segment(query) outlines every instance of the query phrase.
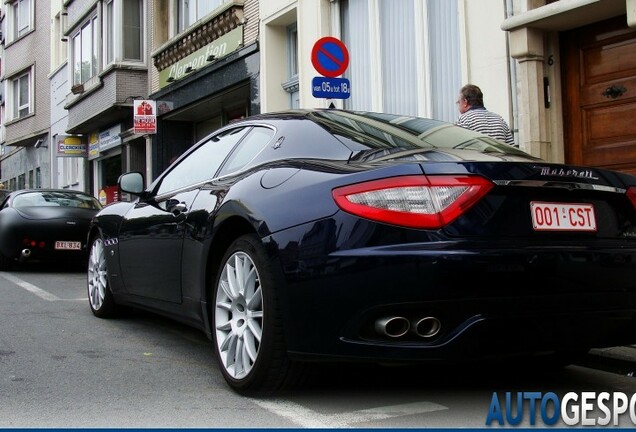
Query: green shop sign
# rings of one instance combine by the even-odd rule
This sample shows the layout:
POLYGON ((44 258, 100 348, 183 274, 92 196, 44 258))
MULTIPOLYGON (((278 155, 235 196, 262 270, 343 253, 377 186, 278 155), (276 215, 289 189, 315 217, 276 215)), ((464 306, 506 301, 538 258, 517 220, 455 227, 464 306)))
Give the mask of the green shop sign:
POLYGON ((161 71, 159 74, 159 82, 161 89, 170 83, 180 79, 196 70, 209 64, 213 61, 229 54, 238 49, 242 42, 243 38, 243 26, 240 26, 227 33, 205 46, 161 71))

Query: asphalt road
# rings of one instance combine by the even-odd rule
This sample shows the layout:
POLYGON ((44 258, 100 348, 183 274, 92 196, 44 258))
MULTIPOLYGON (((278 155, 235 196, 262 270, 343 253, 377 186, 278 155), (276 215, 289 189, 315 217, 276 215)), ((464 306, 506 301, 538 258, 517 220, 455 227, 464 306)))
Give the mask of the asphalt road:
MULTIPOLYGON (((114 320, 97 319, 91 314, 85 296, 85 274, 77 271, 33 267, 0 274, 0 427, 56 427, 279 428, 428 428, 484 427, 494 393, 501 397, 507 392, 553 392, 560 395, 569 392, 622 392, 631 396, 636 390, 636 378, 575 366, 571 366, 557 373, 491 365, 456 368, 389 368, 335 365, 318 368, 307 384, 300 389, 271 399, 249 399, 236 394, 227 387, 213 360, 211 343, 200 332, 151 314, 135 312, 114 320)), ((635 427, 628 415, 619 417, 619 426, 635 427)), ((521 426, 529 426, 530 414, 526 412, 521 426)))

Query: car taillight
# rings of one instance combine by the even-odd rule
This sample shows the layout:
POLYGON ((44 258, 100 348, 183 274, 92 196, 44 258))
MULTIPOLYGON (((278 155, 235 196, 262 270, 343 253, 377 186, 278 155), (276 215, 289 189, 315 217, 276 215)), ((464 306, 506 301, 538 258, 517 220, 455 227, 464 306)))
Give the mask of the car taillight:
POLYGON ((395 225, 415 228, 438 229, 450 223, 466 211, 481 198, 494 186, 492 182, 480 176, 459 175, 421 176, 396 177, 370 181, 337 188, 331 192, 338 206, 345 211, 364 218, 395 225))
POLYGON ((636 186, 630 186, 627 190, 626 194, 630 201, 633 207, 636 209, 636 186))

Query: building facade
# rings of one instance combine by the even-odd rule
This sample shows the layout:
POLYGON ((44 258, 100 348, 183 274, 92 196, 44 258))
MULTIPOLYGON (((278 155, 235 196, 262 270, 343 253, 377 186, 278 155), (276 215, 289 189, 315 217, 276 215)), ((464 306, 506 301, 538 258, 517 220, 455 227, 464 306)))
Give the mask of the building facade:
POLYGON ((328 0, 307 1, 272 0, 261 3, 262 111, 271 111, 293 107, 327 107, 333 105, 340 108, 388 112, 437 118, 454 122, 459 114, 455 103, 460 87, 468 81, 477 81, 484 91, 489 108, 512 120, 513 114, 506 34, 499 28, 506 15, 505 3, 500 0, 485 0, 481 2, 436 0, 328 0), (313 46, 321 37, 332 36, 341 40, 348 49, 350 64, 342 76, 351 82, 350 98, 337 100, 321 99, 313 96, 312 79, 319 75, 311 60, 313 46), (480 14, 478 24, 472 24, 474 10, 487 10, 489 14, 480 14))
POLYGON ((4 51, 2 59, 3 101, 3 117, 4 137, 0 159, 1 173, 1 181, 7 187, 13 189, 28 187, 50 187, 50 92, 48 76, 49 70, 49 3, 30 0, 17 0, 3 4, 2 34, 4 45, 4 51))
POLYGON ((118 199, 117 180, 123 171, 134 170, 146 172, 150 156, 150 138, 133 132, 133 107, 135 99, 146 99, 148 94, 148 10, 145 0, 65 0, 62 14, 65 18, 63 34, 68 43, 68 78, 70 86, 65 98, 64 109, 68 111, 67 135, 79 137, 87 148, 87 175, 88 191, 97 196, 103 205, 118 199))
POLYGON ((629 120, 636 112, 636 1, 632 0, 533 0, 514 0, 507 2, 511 13, 499 26, 509 34, 511 56, 516 64, 513 92, 517 98, 519 139, 522 149, 550 161, 604 167, 636 174, 636 128, 629 120))
POLYGON ((116 181, 122 171, 141 170, 149 183, 184 151, 214 129, 251 114, 295 108, 336 107, 432 117, 454 122, 459 114, 455 105, 458 89, 467 82, 479 85, 484 92, 486 107, 506 118, 521 149, 548 161, 599 166, 636 173, 636 128, 623 120, 632 116, 636 106, 636 0, 69 0, 7 0, 2 5, 2 124, 0 128, 0 182, 11 188, 52 186, 88 190, 105 203, 118 199, 116 181), (311 80, 320 75, 311 61, 313 45, 325 35, 338 38, 348 47, 350 62, 342 76, 352 83, 349 99, 314 98, 311 80), (155 133, 135 133, 132 107, 139 100, 153 100, 157 108, 155 133))
POLYGON ((157 133, 152 136, 153 160, 152 173, 156 175, 196 142, 214 130, 232 121, 260 112, 259 75, 260 71, 259 28, 259 2, 255 0, 210 0, 206 1, 180 0, 172 1, 152 0, 150 4, 152 25, 151 38, 150 98, 157 102, 157 133))
POLYGON ((458 114, 453 106, 459 87, 466 83, 476 84, 483 89, 487 108, 500 114, 507 120, 521 149, 550 161, 598 166, 636 173, 636 130, 624 120, 633 116, 636 99, 635 84, 636 0, 462 0, 453 1, 421 0, 337 0, 307 1, 272 0, 261 3, 262 111, 270 111, 292 107, 339 107, 433 117, 454 122, 458 114), (350 65, 343 75, 351 81, 351 98, 343 100, 316 99, 312 95, 311 82, 318 74, 311 62, 312 46, 323 36, 336 36, 349 48, 350 65))
POLYGON ((64 34, 63 27, 66 21, 65 9, 62 0, 52 0, 50 11, 50 71, 49 75, 51 100, 51 114, 50 127, 51 145, 49 149, 51 172, 51 186, 55 188, 89 191, 87 153, 87 146, 82 137, 77 135, 70 135, 66 132, 68 127, 68 111, 65 107, 66 99, 71 89, 67 45, 68 38, 64 34))

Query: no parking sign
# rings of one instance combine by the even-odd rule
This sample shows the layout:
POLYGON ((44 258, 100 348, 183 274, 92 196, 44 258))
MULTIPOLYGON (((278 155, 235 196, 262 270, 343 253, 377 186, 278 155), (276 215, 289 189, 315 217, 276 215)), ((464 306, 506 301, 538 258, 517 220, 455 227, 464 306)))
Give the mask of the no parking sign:
POLYGON ((316 77, 312 80, 312 96, 322 98, 329 98, 346 99, 350 97, 350 83, 348 79, 336 77, 343 74, 349 64, 349 54, 345 44, 338 39, 333 37, 323 37, 316 42, 313 47, 311 60, 313 65, 318 72, 324 76, 316 77))

